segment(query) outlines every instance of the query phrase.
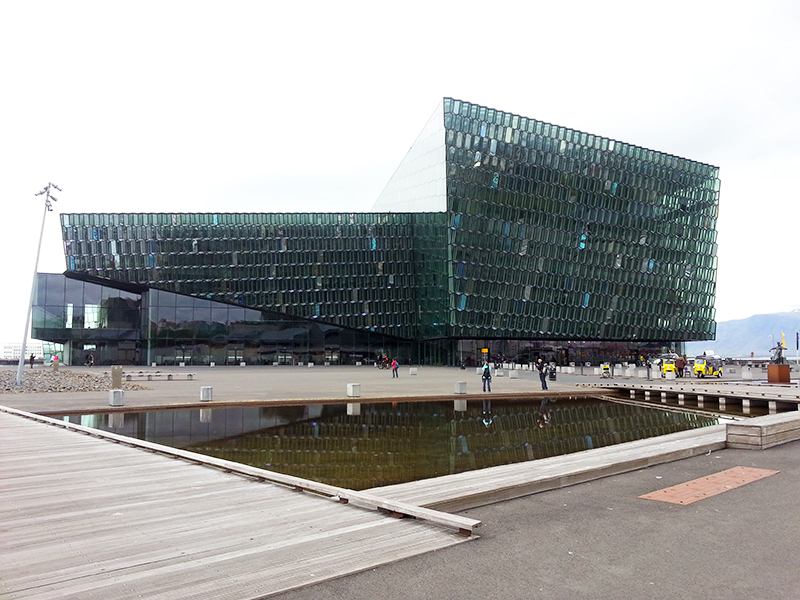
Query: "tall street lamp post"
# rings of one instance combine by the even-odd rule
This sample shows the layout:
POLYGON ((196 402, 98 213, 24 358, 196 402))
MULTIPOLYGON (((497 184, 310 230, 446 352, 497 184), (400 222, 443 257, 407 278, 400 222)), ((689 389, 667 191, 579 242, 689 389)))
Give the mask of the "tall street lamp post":
POLYGON ((33 276, 30 299, 26 316, 25 328, 22 343, 18 368, 16 381, 16 385, 22 385, 22 377, 26 355, 26 348, 28 332, 30 325, 33 302, 35 296, 38 267, 44 229, 45 219, 47 212, 52 211, 52 205, 51 201, 58 201, 51 193, 51 188, 62 191, 57 185, 50 182, 44 189, 34 195, 36 196, 45 195, 45 205, 42 222, 33 276))

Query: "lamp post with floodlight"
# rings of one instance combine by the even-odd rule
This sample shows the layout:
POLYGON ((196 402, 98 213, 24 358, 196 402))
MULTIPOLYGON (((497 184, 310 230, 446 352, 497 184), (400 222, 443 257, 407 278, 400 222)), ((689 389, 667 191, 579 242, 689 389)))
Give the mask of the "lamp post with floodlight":
POLYGON ((26 316, 25 327, 18 368, 16 381, 16 385, 22 385, 22 376, 26 355, 26 348, 28 332, 30 325, 33 303, 35 295, 38 266, 42 242, 46 213, 53 210, 51 201, 58 201, 51 193, 51 188, 62 191, 57 185, 50 182, 43 190, 35 194, 36 196, 45 195, 45 207, 43 215, 39 240, 33 276, 30 299, 26 316))

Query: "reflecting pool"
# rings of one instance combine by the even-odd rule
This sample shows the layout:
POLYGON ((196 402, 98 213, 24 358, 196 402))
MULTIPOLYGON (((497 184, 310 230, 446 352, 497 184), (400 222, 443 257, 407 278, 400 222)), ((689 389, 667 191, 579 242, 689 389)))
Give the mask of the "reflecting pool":
POLYGON ((711 416, 630 405, 597 398, 559 398, 530 401, 479 401, 327 404, 170 410, 62 416, 63 420, 115 433, 351 489, 357 490, 564 454, 716 424, 719 420, 711 416))

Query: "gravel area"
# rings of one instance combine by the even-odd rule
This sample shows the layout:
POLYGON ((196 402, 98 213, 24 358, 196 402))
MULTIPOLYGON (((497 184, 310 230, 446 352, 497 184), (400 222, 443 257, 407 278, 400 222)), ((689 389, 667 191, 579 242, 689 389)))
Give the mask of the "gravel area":
MULTIPOLYGON (((23 374, 23 386, 16 386, 16 370, 0 370, 0 394, 66 392, 96 392, 107 391, 111 389, 111 375, 93 374, 84 372, 64 371, 54 372, 50 369, 32 369, 26 368, 23 374)), ((151 388, 128 382, 122 382, 122 390, 146 390, 151 388)))

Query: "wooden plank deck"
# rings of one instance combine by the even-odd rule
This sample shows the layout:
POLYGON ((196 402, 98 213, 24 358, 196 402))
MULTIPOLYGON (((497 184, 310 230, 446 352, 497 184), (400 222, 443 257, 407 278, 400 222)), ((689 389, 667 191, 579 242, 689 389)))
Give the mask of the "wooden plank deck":
POLYGON ((694 379, 687 378, 683 379, 647 381, 643 382, 632 380, 621 380, 610 382, 599 382, 579 383, 577 387, 615 390, 637 390, 659 392, 698 394, 714 397, 721 397, 769 400, 791 403, 800 403, 800 387, 794 385, 744 384, 704 379, 694 379))
POLYGON ((726 425, 716 425, 676 433, 527 462, 508 464, 481 470, 458 473, 437 478, 375 488, 369 491, 382 497, 448 511, 462 511, 479 506, 576 484, 726 448, 726 425))
POLYGON ((392 518, 379 512, 338 503, 327 498, 164 455, 114 443, 0 411, 0 596, 11 599, 128 598, 168 599, 200 598, 235 599, 258 598, 459 543, 471 538, 421 520, 392 518))

